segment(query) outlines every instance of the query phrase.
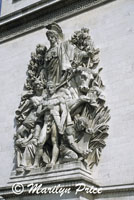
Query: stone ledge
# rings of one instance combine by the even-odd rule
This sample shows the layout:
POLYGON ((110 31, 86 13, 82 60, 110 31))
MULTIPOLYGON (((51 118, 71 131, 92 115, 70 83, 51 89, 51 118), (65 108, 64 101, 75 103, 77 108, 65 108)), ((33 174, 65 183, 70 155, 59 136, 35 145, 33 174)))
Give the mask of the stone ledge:
POLYGON ((98 6, 100 6, 106 3, 110 3, 112 1, 116 1, 114 0, 70 0, 66 1, 60 0, 55 0, 51 2, 49 0, 48 4, 41 2, 37 3, 35 7, 33 9, 33 5, 15 12, 8 15, 0 18, 0 27, 1 31, 0 36, 0 43, 2 43, 32 31, 37 30, 42 28, 48 24, 54 21, 58 22, 65 19, 82 12, 88 9, 92 9, 98 6))
POLYGON ((90 171, 85 169, 84 165, 80 162, 76 162, 63 164, 57 165, 50 170, 49 168, 42 168, 41 170, 37 169, 32 170, 29 174, 22 175, 24 174, 16 175, 14 170, 12 173, 9 181, 6 186, 1 186, 0 189, 0 196, 5 197, 14 196, 14 194, 12 191, 12 185, 15 183, 20 183, 24 185, 24 194, 22 195, 27 195, 28 191, 27 185, 31 183, 36 184, 42 184, 43 187, 53 187, 59 185, 63 188, 67 188, 72 187, 70 188, 75 189, 77 184, 84 184, 88 187, 95 186, 93 187, 98 187, 102 188, 102 192, 103 193, 98 196, 109 194, 111 193, 116 194, 122 192, 120 193, 134 192, 134 184, 115 185, 111 186, 99 186, 94 180, 92 176, 90 171))
POLYGON ((4 186, 0 187, 0 196, 5 197, 3 198, 8 197, 15 196, 15 195, 12 190, 12 185, 15 183, 19 183, 23 184, 24 188, 23 196, 24 195, 28 195, 28 191, 29 189, 27 186, 32 183, 35 184, 42 184, 42 187, 53 187, 59 185, 63 188, 71 188, 72 190, 77 187, 75 186, 78 184, 84 184, 88 187, 95 186, 93 187, 98 187, 98 185, 94 182, 90 172, 89 171, 85 169, 84 165, 80 162, 76 162, 72 163, 68 163, 64 164, 56 165, 53 169, 49 170, 45 168, 40 169, 42 170, 36 169, 32 170, 29 174, 21 175, 15 175, 15 172, 12 172, 11 177, 9 181, 6 186, 4 186))
MULTIPOLYGON (((67 188, 71 187, 72 191, 76 189, 76 185, 79 184, 85 184, 86 187, 90 187, 94 186, 95 187, 102 188, 102 194, 96 195, 97 199, 102 197, 100 196, 106 197, 104 196, 109 194, 112 198, 112 194, 114 195, 118 194, 119 197, 119 193, 124 194, 124 196, 127 196, 129 191, 129 193, 134 193, 134 184, 122 185, 110 186, 102 187, 92 183, 88 181, 88 182, 83 180, 69 181, 65 181, 65 179, 63 184, 63 182, 59 182, 58 184, 54 182, 48 183, 50 184, 46 184, 42 182, 42 187, 53 187, 58 185, 59 183, 61 188, 67 188)), ((14 197, 16 196, 12 191, 12 184, 6 186, 0 187, 0 197, 6 198, 10 197, 10 198, 14 196, 14 197)), ((31 195, 29 194, 28 193, 28 189, 26 184, 24 184, 24 191, 22 195, 20 196, 31 195)), ((40 184, 39 181, 38 183, 40 184)))
POLYGON ((50 168, 44 168, 46 167, 39 169, 32 169, 28 174, 24 174, 16 175, 14 170, 12 173, 9 181, 8 184, 19 182, 26 184, 29 183, 43 182, 44 184, 53 183, 51 182, 57 183, 66 181, 79 180, 83 179, 81 180, 89 181, 93 183, 93 179, 90 171, 85 169, 84 165, 80 162, 77 161, 77 162, 61 164, 59 164, 55 165, 50 171, 50 168))
POLYGON ((122 185, 118 185, 108 186, 102 187, 103 191, 103 193, 113 193, 126 192, 130 191, 133 192, 134 190, 134 184, 126 184, 122 185))
POLYGON ((0 17, 0 26, 1 26, 9 22, 11 22, 15 20, 18 20, 23 17, 29 14, 31 14, 36 11, 37 13, 40 9, 44 8, 42 9, 47 9, 49 7, 58 3, 62 1, 63 0, 50 0, 43 2, 42 0, 38 2, 27 6, 21 9, 19 9, 16 11, 10 13, 6 15, 0 17))

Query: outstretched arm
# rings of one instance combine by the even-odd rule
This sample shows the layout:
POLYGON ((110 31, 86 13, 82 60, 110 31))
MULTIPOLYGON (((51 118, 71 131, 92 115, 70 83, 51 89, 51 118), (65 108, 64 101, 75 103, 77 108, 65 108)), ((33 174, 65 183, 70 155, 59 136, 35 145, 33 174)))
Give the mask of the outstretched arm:
POLYGON ((61 103, 60 105, 62 113, 61 116, 61 126, 64 127, 65 122, 67 118, 68 110, 67 112, 67 107, 65 103, 61 103))

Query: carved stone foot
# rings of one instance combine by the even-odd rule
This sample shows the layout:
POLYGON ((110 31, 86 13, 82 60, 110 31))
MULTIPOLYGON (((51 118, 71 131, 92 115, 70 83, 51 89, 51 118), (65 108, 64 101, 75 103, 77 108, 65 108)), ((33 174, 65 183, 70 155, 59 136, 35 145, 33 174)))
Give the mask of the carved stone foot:
POLYGON ((16 173, 23 173, 24 171, 24 167, 20 167, 16 168, 16 173))
POLYGON ((39 168, 39 165, 33 165, 32 168, 39 168))
POLYGON ((39 165, 34 164, 34 165, 29 167, 25 167, 26 172, 27 171, 32 171, 30 170, 39 168, 39 165))
POLYGON ((33 166, 29 166, 31 167, 26 167, 24 168, 25 172, 30 172, 33 168, 34 170, 33 166))
POLYGON ((54 167, 55 163, 48 163, 46 166, 46 168, 50 168, 54 167))

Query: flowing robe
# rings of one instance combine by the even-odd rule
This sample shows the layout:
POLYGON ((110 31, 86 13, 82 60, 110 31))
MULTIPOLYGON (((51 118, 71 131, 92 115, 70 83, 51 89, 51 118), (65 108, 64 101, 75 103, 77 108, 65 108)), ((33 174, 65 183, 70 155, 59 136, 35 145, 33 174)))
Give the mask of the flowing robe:
POLYGON ((73 60, 73 55, 74 47, 67 41, 65 42, 59 43, 56 47, 50 48, 47 52, 45 56, 45 62, 44 67, 45 79, 48 81, 53 81, 55 83, 60 83, 62 77, 64 73, 65 72, 71 68, 71 60, 73 60))

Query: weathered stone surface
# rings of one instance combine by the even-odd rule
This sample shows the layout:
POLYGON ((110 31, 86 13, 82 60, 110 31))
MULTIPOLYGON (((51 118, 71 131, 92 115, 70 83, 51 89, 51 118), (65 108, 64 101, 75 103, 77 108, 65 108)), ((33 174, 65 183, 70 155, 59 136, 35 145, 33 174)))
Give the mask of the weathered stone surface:
POLYGON ((19 198, 23 197, 23 198, 27 197, 28 199, 31 197, 36 196, 41 197, 41 196, 46 198, 44 199, 50 198, 50 199, 54 197, 53 195, 55 194, 55 198, 61 198, 70 199, 72 196, 79 199, 80 197, 85 196, 88 200, 89 196, 92 200, 93 198, 93 194, 88 192, 89 193, 85 193, 85 189, 83 188, 95 188, 99 189, 99 187, 93 180, 89 171, 85 170, 85 167, 79 162, 75 162, 73 163, 69 163, 65 165, 56 165, 51 172, 46 170, 46 169, 41 168, 43 169, 41 171, 36 169, 30 173, 25 175, 26 176, 19 175, 21 176, 16 177, 15 172, 13 176, 13 173, 10 180, 6 187, 1 187, 0 190, 0 195, 4 197, 2 198, 8 199, 13 198, 17 200, 19 198), (12 186, 15 192, 14 184, 19 184, 17 183, 21 184, 22 188, 22 193, 19 195, 15 194, 12 190, 12 186), (50 194, 47 190, 47 188, 50 188, 50 194), (33 190, 31 189, 34 188, 33 190))
MULTIPOLYGON (((109 0, 96 0, 90 1, 86 0, 80 1, 82 0, 70 0, 66 1, 58 0, 49 0, 47 1, 39 1, 36 3, 32 4, 21 9, 19 9, 19 5, 22 5, 20 4, 15 4, 17 5, 16 9, 14 8, 14 4, 13 6, 9 0, 8 5, 9 6, 10 5, 12 9, 13 9, 17 10, 15 12, 11 13, 0 18, 0 27, 1 31, 0 36, 0 43, 2 43, 9 40, 19 36, 30 32, 35 30, 40 29, 54 21, 60 21, 64 19, 79 13, 84 10, 91 9, 97 6, 101 6, 102 4, 110 2, 109 1, 109 0)), ((24 3, 28 3, 26 0, 24 3)), ((110 1, 114 1, 115 0, 111 0, 110 1)))
POLYGON ((108 135, 109 126, 107 124, 110 118, 108 106, 105 105, 105 97, 103 94, 104 86, 100 74, 103 68, 97 68, 99 63, 99 49, 95 47, 87 27, 74 32, 69 41, 64 38, 64 34, 60 26, 56 23, 52 23, 47 26, 46 36, 50 43, 49 49, 46 45, 37 44, 35 52, 31 52, 31 58, 28 65, 27 76, 24 86, 19 106, 16 112, 16 116, 15 120, 16 126, 16 132, 14 136, 14 140, 16 157, 15 169, 16 167, 16 174, 21 173, 25 175, 25 172, 31 171, 32 169, 45 167, 50 168, 58 164, 76 161, 79 161, 83 163, 86 169, 92 169, 94 165, 98 165, 102 150, 106 146, 105 139, 108 135))
POLYGON ((20 0, 4 0, 6 1, 2 1, 2 11, 1 15, 3 16, 11 13, 21 9, 35 3, 39 2, 41 0, 24 0, 26 1, 20 0))

